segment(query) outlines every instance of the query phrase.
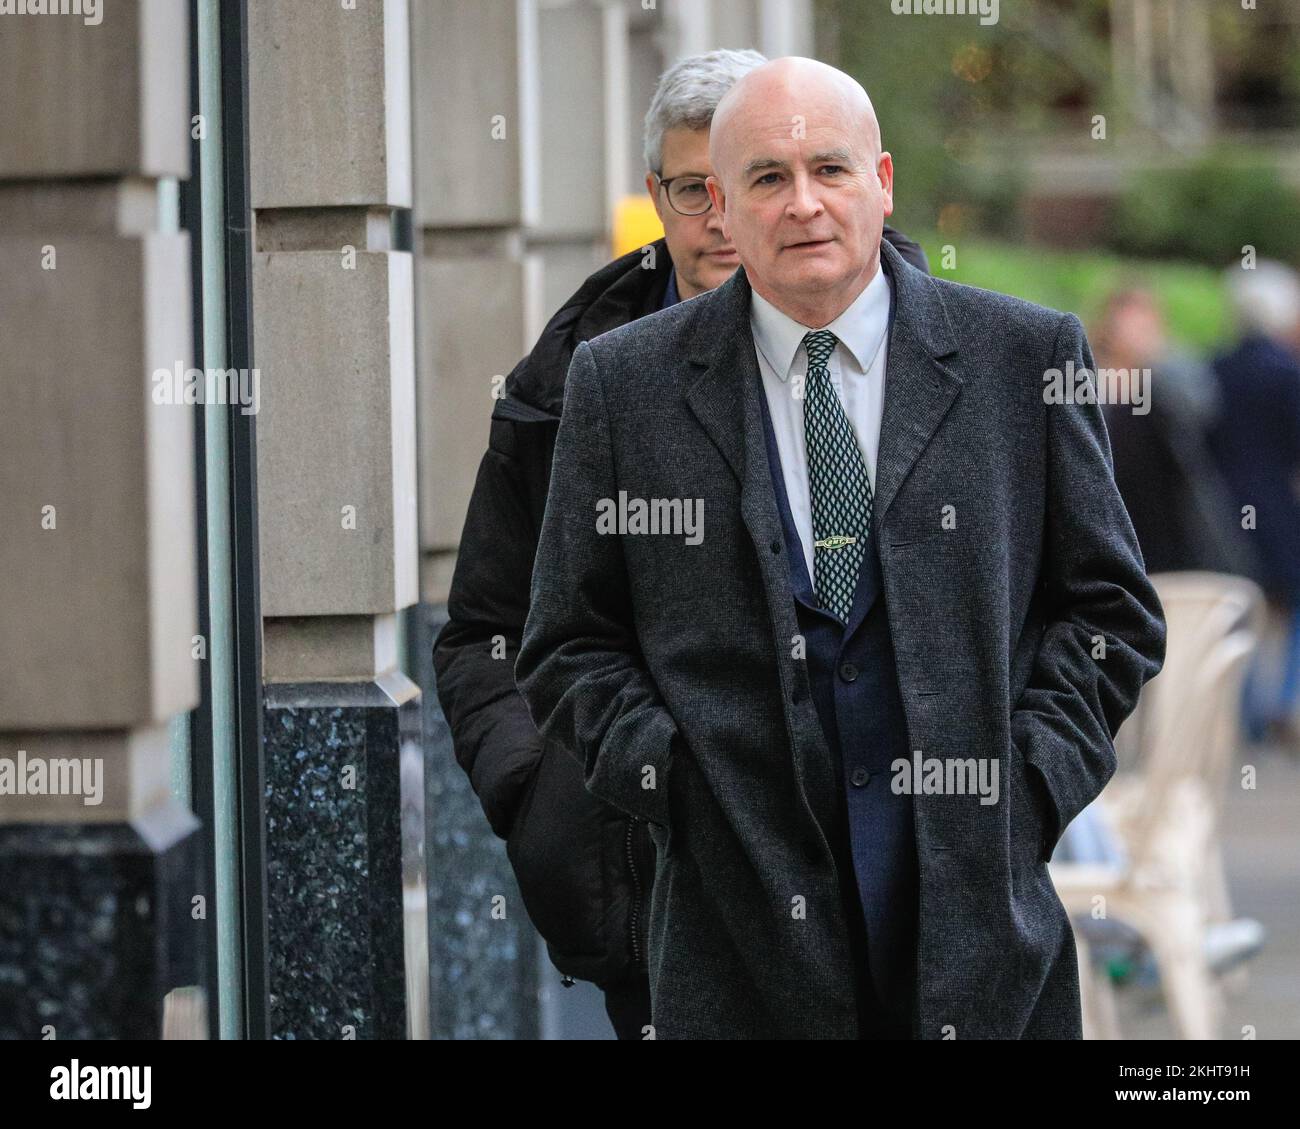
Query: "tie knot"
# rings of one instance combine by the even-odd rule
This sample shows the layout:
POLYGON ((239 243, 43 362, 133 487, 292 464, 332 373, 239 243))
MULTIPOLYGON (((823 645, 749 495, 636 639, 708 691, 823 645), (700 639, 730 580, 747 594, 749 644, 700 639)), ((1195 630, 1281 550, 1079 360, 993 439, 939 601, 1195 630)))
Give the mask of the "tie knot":
POLYGON ((829 359, 833 352, 838 339, 830 330, 821 329, 807 333, 803 340, 807 352, 809 367, 826 367, 829 359))

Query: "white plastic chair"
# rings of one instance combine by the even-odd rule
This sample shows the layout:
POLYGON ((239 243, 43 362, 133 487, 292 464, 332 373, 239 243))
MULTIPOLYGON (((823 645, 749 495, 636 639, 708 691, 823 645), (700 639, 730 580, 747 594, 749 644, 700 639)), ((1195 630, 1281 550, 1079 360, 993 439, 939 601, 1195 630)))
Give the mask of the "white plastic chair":
MULTIPOLYGON (((1240 578, 1203 573, 1172 573, 1153 576, 1168 622, 1167 656, 1162 672, 1145 687, 1140 704, 1115 740, 1123 765, 1100 798, 1100 817, 1123 846, 1111 862, 1054 861, 1048 866, 1059 895, 1072 918, 1091 914, 1097 897, 1103 897, 1106 916, 1130 925, 1153 950, 1175 1030, 1184 1038, 1213 1038, 1223 1010, 1221 992, 1206 958, 1205 936, 1210 922, 1230 920, 1231 913, 1218 838, 1219 817, 1236 744, 1238 709, 1246 665, 1258 641, 1253 627, 1262 603, 1258 587, 1240 578)), ((1086 1037, 1119 1038, 1118 1024, 1108 976, 1086 964, 1082 975, 1086 1037)), ((1076 945, 1088 949, 1076 927, 1076 945)))

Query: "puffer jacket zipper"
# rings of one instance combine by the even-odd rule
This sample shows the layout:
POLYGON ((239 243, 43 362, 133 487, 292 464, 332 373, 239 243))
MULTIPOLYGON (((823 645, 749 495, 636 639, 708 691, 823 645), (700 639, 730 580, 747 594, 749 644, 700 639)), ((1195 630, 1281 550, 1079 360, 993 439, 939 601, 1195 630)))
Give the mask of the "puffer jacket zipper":
POLYGON ((632 949, 634 965, 638 970, 645 967, 645 961, 641 951, 640 936, 640 920, 642 912, 643 889, 635 858, 633 839, 636 827, 642 818, 632 815, 628 821, 626 840, 626 853, 633 886, 633 896, 631 910, 629 915, 632 949))

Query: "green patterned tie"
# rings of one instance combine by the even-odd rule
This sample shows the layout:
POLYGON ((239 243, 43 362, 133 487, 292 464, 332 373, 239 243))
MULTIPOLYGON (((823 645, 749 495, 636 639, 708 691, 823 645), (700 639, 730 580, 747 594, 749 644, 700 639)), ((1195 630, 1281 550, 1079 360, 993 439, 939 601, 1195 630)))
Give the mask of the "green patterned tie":
POLYGON ((838 338, 827 330, 810 331, 803 340, 809 358, 804 408, 804 427, 809 477, 814 547, 814 589, 821 605, 847 623, 870 532, 873 496, 866 465, 851 426, 830 379, 828 363, 838 338))

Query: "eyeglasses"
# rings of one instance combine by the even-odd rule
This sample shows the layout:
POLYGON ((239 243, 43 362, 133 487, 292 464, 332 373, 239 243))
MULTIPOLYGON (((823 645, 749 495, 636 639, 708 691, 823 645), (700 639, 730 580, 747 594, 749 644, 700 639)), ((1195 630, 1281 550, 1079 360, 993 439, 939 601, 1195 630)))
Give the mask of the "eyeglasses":
POLYGON ((703 178, 692 176, 678 176, 666 179, 659 178, 660 187, 666 189, 669 202, 673 209, 682 215, 693 216, 703 214, 711 208, 712 204, 703 178))

